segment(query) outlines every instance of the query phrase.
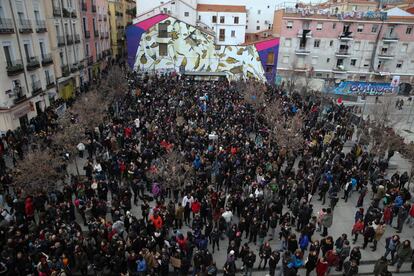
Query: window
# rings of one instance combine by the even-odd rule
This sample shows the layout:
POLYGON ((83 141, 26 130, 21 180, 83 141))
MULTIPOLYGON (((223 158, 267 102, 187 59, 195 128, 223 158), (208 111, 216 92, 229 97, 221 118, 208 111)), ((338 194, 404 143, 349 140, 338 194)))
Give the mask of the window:
POLYGON ((329 44, 329 46, 333 46, 333 40, 331 40, 329 44))
POLYGON ((217 16, 212 16, 212 23, 217 23, 217 16))
POLYGON ((361 33, 362 31, 363 33, 363 29, 364 25, 358 25, 357 30, 357 32, 361 33))
POLYGON ((360 76, 359 79, 361 81, 366 81, 367 77, 368 76, 360 76))
POLYGON ((225 39, 225 29, 220 29, 219 32, 219 41, 224 41, 225 39))
POLYGON ((266 64, 271 65, 275 64, 274 63, 274 52, 272 51, 268 53, 267 58, 266 64))
POLYGON ((287 21, 287 25, 286 28, 288 29, 292 29, 293 27, 293 21, 287 21))
POLYGON ((401 52, 406 53, 408 49, 408 45, 409 44, 406 43, 402 44, 401 51, 401 52))
POLYGON ((291 47, 291 40, 292 39, 289 38, 285 39, 285 41, 284 46, 288 48, 291 47))
POLYGON ((3 42, 3 48, 6 60, 7 65, 10 66, 12 65, 13 61, 13 54, 11 44, 10 42, 3 42))
POLYGON ((375 25, 372 25, 371 31, 372 33, 376 33, 378 29, 378 25, 377 24, 373 24, 375 25))
POLYGON ((323 23, 317 23, 316 31, 317 30, 322 30, 323 26, 323 23))
POLYGON ((234 17, 234 24, 239 24, 239 17, 234 17))
POLYGON ((406 34, 411 34, 412 32, 412 27, 410 26, 408 26, 406 30, 406 34))
POLYGON ((332 29, 336 29, 336 23, 333 23, 332 28, 332 29))
POLYGON ((370 66, 371 60, 369 59, 365 59, 363 66, 364 67, 366 68, 370 66))
POLYGON ((261 13, 261 10, 258 10, 258 15, 262 14, 261 13))
POLYGON ((314 40, 314 48, 319 48, 320 46, 320 40, 318 39, 316 40, 314 40))
POLYGON ((326 62, 329 63, 330 62, 330 58, 327 58, 326 62))
POLYGON ((256 30, 260 30, 260 26, 256 26, 256 30))
POLYGON ((289 56, 284 56, 282 62, 282 63, 286 64, 289 63, 289 56))
POLYGON ((224 16, 220 16, 220 23, 225 23, 225 17, 224 16))
POLYGON ((158 37, 161 38, 168 38, 168 24, 164 23, 160 23, 158 24, 159 28, 159 32, 158 37))
POLYGON ((318 60, 318 57, 314 56, 316 57, 312 57, 311 63, 312 65, 316 65, 318 60))
POLYGON ((231 33, 231 37, 235 37, 235 30, 232 30, 231 33))
POLYGON ((184 12, 184 16, 187 17, 189 17, 189 12, 184 12))
POLYGON ((159 56, 167 56, 168 54, 168 44, 166 43, 159 43, 159 56))
POLYGON ((403 63, 404 62, 400 60, 400 61, 397 62, 396 67, 397 68, 402 68, 403 63))
POLYGON ((356 63, 357 59, 351 59, 350 64, 352 66, 356 66, 356 63))

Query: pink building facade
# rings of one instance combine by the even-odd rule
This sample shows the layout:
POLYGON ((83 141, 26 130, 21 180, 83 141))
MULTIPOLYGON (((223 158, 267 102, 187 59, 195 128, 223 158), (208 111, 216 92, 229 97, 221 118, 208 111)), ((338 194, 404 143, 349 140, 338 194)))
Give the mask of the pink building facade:
MULTIPOLYGON (((295 72, 295 76, 302 76, 302 80, 311 77, 319 81, 319 85, 329 80, 337 83, 342 80, 376 82, 389 82, 395 76, 400 76, 401 81, 412 83, 414 79, 414 16, 387 16, 383 13, 375 12, 366 13, 362 12, 343 18, 343 14, 319 14, 315 11, 307 14, 302 11, 293 9, 275 12, 274 35, 280 37, 279 61, 277 70, 280 76, 287 78, 295 72)), ((318 87, 318 81, 313 84, 318 87)))
POLYGON ((110 55, 109 27, 108 12, 108 0, 80 0, 81 16, 81 21, 84 43, 84 48, 85 55, 84 68, 81 77, 81 82, 91 82, 95 80, 99 77, 101 70, 105 68, 107 60, 110 55))

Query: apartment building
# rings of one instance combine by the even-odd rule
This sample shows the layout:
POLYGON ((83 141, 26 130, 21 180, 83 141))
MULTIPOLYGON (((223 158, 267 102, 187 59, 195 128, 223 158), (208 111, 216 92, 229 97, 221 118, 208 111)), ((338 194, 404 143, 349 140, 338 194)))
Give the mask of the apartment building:
POLYGON ((49 36, 50 28, 46 23, 47 14, 45 14, 45 10, 44 1, 36 0, 31 1, 15 0, 0 0, 0 42, 1 46, 0 55, 0 100, 0 131, 2 132, 20 127, 26 127, 31 119, 44 110, 56 96, 55 80, 53 67, 55 62, 52 56, 52 51, 49 36))
POLYGON ((131 24, 134 16, 135 16, 135 11, 136 5, 135 1, 131 0, 108 0, 108 9, 110 32, 110 39, 112 54, 113 57, 123 57, 126 53, 125 27, 131 24))
POLYGON ((46 19, 46 23, 48 30, 49 40, 53 61, 57 87, 60 98, 67 99, 75 96, 75 91, 79 89, 85 74, 83 61, 84 57, 83 41, 81 25, 80 8, 79 4, 77 0, 44 0, 46 19))
POLYGON ((108 16, 108 2, 105 0, 80 0, 82 26, 84 53, 85 51, 85 58, 84 65, 85 69, 82 81, 85 82, 90 82, 99 77, 101 71, 106 65, 106 60, 110 53, 109 29, 108 16))
POLYGON ((200 27, 204 30, 209 32, 214 31, 217 38, 217 43, 223 45, 234 45, 246 43, 246 36, 250 42, 269 33, 270 37, 273 22, 273 18, 275 7, 274 1, 268 0, 257 0, 253 1, 245 0, 183 0, 163 1, 157 0, 151 1, 137 0, 137 17, 135 22, 140 22, 161 13, 168 14, 188 24, 200 27), (219 16, 217 13, 223 13, 219 16), (220 18, 225 19, 220 21, 220 18))
POLYGON ((395 9, 390 17, 386 12, 360 12, 349 14, 340 13, 336 14, 331 14, 325 10, 306 11, 299 9, 283 9, 275 12, 274 27, 274 35, 280 37, 279 59, 277 71, 279 75, 288 80, 293 77, 304 81, 311 78, 314 85, 320 84, 327 80, 337 83, 343 80, 374 82, 389 82, 393 76, 401 76, 401 82, 411 83, 414 79, 414 16, 403 12, 396 16, 395 9))
POLYGON ((211 28, 216 33, 215 42, 216 45, 237 45, 245 43, 246 10, 245 6, 216 5, 198 4, 197 9, 198 18, 196 19, 200 22, 202 22, 211 28))

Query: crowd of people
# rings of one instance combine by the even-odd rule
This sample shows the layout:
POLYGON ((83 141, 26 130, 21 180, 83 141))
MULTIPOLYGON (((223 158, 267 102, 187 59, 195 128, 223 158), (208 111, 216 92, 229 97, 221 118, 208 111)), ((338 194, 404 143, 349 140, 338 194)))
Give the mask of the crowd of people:
MULTIPOLYGON (((111 119, 87 132, 88 139, 78 151, 86 160, 84 167, 85 176, 72 176, 69 183, 56 190, 18 197, 11 189, 3 189, 1 204, 0 228, 1 234, 0 275, 176 275, 234 275, 239 272, 250 276, 255 269, 266 271, 271 275, 296 276, 302 269, 308 275, 324 276, 334 269, 346 276, 358 275, 359 266, 369 245, 375 251, 380 240, 386 240, 385 254, 375 264, 374 275, 391 275, 389 266, 395 265, 397 273, 404 262, 413 262, 410 240, 402 240, 398 234, 414 224, 414 208, 408 188, 409 174, 396 172, 390 177, 386 176, 389 158, 375 156, 357 142, 349 153, 343 153, 344 144, 355 135, 352 109, 331 101, 327 102, 317 95, 287 94, 284 89, 255 83, 266 95, 258 109, 246 101, 242 85, 226 82, 194 82, 175 75, 151 76, 125 72, 129 89, 115 110, 110 108, 106 117, 111 119), (282 117, 287 118, 300 115, 303 125, 298 133, 303 139, 303 147, 294 148, 270 139, 269 123, 264 117, 264 108, 276 99, 282 103, 282 117), (341 199, 347 202, 353 197, 357 199, 354 227, 344 226, 344 234, 335 237, 330 230, 335 221, 336 206, 341 199), (177 153, 176 164, 160 175, 164 157, 177 153), (395 236, 383 237, 386 227, 396 226, 395 236), (321 202, 323 208, 315 210, 315 202, 321 202), (363 244, 357 244, 359 235, 363 237, 363 244), (225 258, 223 267, 215 264, 225 258)), ((13 178, 5 166, 1 176, 2 186, 13 187, 13 178)))

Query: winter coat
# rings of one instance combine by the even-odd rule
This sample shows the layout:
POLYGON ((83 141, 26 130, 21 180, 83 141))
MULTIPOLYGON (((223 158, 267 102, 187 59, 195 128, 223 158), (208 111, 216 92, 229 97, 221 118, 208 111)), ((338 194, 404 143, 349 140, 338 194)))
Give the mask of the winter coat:
POLYGON ((321 222, 324 227, 328 228, 332 226, 333 222, 333 217, 332 213, 330 214, 328 214, 328 213, 324 215, 321 222))
POLYGON ((386 229, 385 225, 378 225, 376 229, 375 230, 375 234, 374 239, 377 241, 379 241, 385 232, 385 227, 386 229))
POLYGON ((374 271, 373 272, 375 276, 377 276, 384 272, 388 270, 388 261, 385 259, 380 258, 376 263, 374 267, 374 271))
POLYGON ((319 259, 316 266, 316 270, 317 276, 325 276, 328 269, 328 262, 322 262, 321 259, 319 259))
POLYGON ((412 254, 412 249, 410 245, 408 246, 404 246, 404 243, 400 243, 397 247, 397 254, 398 258, 402 259, 402 260, 406 261, 410 259, 412 254))

